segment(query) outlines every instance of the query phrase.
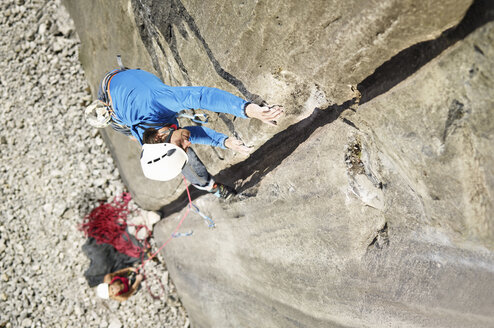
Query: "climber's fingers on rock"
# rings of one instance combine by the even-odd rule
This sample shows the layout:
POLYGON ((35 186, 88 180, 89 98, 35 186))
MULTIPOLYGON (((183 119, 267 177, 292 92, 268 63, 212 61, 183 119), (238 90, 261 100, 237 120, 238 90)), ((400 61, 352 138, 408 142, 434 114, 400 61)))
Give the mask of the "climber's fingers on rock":
POLYGON ((267 123, 271 121, 276 121, 284 112, 284 108, 281 106, 276 105, 274 106, 263 107, 262 118, 262 120, 266 122, 267 123))

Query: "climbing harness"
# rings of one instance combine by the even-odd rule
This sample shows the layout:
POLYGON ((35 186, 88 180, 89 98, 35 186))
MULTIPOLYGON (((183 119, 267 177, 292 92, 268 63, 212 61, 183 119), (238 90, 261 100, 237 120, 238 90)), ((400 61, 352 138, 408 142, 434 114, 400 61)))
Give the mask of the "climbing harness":
MULTIPOLYGON (((104 105, 111 117, 106 123, 110 125, 116 130, 127 135, 131 135, 131 127, 127 126, 116 117, 113 107, 113 103, 110 92, 110 85, 111 81, 116 74, 129 69, 123 65, 121 55, 117 55, 117 63, 120 68, 112 70, 106 74, 104 78, 102 79, 98 93, 98 98, 104 105)), ((208 114, 204 113, 193 114, 193 115, 184 113, 176 115, 176 118, 186 118, 198 124, 207 124, 209 120, 208 114)), ((145 121, 143 121, 136 125, 137 128, 145 129, 148 127, 163 127, 164 123, 160 123, 145 121)))

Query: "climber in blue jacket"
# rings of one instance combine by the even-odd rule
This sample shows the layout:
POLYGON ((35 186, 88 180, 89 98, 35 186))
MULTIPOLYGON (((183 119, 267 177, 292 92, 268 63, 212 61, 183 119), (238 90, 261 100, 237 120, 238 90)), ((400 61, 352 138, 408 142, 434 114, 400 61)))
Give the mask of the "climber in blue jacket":
MULTIPOLYGON (((222 113, 230 114, 243 118, 255 118, 271 125, 276 125, 284 110, 282 106, 260 106, 249 102, 225 91, 216 88, 191 86, 183 87, 173 87, 165 85, 158 77, 148 72, 137 69, 122 69, 109 72, 102 80, 98 94, 98 99, 86 108, 86 117, 91 125, 101 128, 110 125, 115 130, 135 138, 141 145, 150 144, 163 144, 173 145, 186 152, 184 164, 176 158, 179 152, 172 156, 161 155, 164 160, 152 163, 156 172, 173 165, 182 165, 181 171, 188 180, 196 187, 213 193, 217 196, 226 198, 234 191, 230 188, 217 183, 213 180, 200 160, 190 147, 191 144, 202 144, 230 149, 243 154, 249 154, 252 149, 239 140, 225 135, 203 126, 189 126, 180 128, 177 118, 178 112, 188 109, 202 109, 222 113), (168 166, 164 166, 165 160, 169 160, 168 166)), ((169 180, 169 178, 160 178, 159 173, 148 174, 143 163, 143 171, 146 176, 158 180, 169 180)), ((162 152, 162 148, 153 147, 143 146, 143 152, 162 152)))

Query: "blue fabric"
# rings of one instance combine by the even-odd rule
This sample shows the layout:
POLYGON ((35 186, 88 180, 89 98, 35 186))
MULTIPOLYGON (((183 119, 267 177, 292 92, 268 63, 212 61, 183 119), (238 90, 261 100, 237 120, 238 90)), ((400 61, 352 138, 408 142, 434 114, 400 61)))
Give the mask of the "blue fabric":
POLYGON ((183 127, 191 132, 189 141, 193 144, 202 144, 214 146, 224 148, 224 143, 228 136, 206 127, 200 126, 187 126, 189 127, 183 127))
MULTIPOLYGON (((202 109, 222 113, 232 114, 239 117, 247 118, 244 111, 247 101, 220 89, 207 87, 173 87, 165 85, 157 76, 142 70, 125 70, 115 75, 110 82, 110 94, 115 116, 124 124, 130 127, 132 135, 142 144, 142 136, 145 129, 149 127, 159 128, 167 124, 178 124, 176 116, 178 112, 187 109, 202 109)), ((199 143, 224 148, 224 142, 227 136, 205 127, 195 126, 186 128, 191 132, 190 143, 199 143)))

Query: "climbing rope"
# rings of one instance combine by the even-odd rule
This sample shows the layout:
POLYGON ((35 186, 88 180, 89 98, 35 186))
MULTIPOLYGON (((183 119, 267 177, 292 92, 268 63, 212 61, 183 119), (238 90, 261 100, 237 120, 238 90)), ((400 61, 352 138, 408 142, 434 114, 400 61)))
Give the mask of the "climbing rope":
MULTIPOLYGON (((193 231, 185 232, 178 232, 181 226, 185 219, 188 215, 191 209, 192 209, 204 219, 207 223, 209 228, 214 228, 215 224, 213 220, 201 212, 197 206, 194 203, 193 205, 190 193, 185 176, 182 176, 186 189, 189 203, 185 212, 175 229, 171 235, 162 245, 158 250, 151 255, 145 260, 141 256, 141 265, 137 268, 137 272, 142 270, 144 278, 146 277, 144 268, 145 264, 154 258, 169 242, 175 238, 190 236, 193 234, 193 231)), ((159 296, 156 295, 151 292, 150 287, 148 283, 146 283, 147 290, 153 299, 161 299, 161 298, 165 291, 164 287, 160 279, 157 279, 159 283, 162 290, 159 296)), ((142 254, 144 255, 144 251, 142 254)))
POLYGON ((174 231, 172 234, 163 244, 155 253, 150 256, 144 261, 142 263, 138 268, 137 271, 140 271, 148 261, 155 257, 174 237, 174 233, 175 235, 177 233, 188 214, 190 210, 192 202, 190 194, 185 177, 183 175, 183 179, 186 186, 187 196, 188 194, 189 203, 187 208, 185 212, 174 231))
MULTIPOLYGON (((133 243, 127 231, 127 218, 130 213, 128 206, 131 197, 129 193, 123 193, 109 203, 101 204, 84 217, 83 221, 79 228, 84 233, 86 237, 93 237, 99 243, 105 243, 113 245, 118 252, 125 254, 131 257, 139 258, 144 249, 133 243)), ((143 227, 136 226, 139 231, 143 227)), ((143 244, 147 246, 145 240, 143 244)))
MULTIPOLYGON (((119 196, 109 203, 102 203, 94 209, 84 218, 82 223, 79 227, 87 237, 94 237, 98 243, 104 243, 111 244, 119 252, 129 256, 141 259, 141 265, 137 268, 136 273, 142 271, 143 276, 147 277, 144 268, 145 264, 157 256, 160 251, 174 238, 184 237, 193 235, 193 231, 185 232, 178 232, 181 226, 191 209, 202 217, 207 223, 209 228, 214 228, 215 224, 213 220, 201 212, 197 206, 193 204, 187 182, 183 175, 183 180, 186 188, 188 199, 188 205, 184 214, 172 234, 162 245, 158 250, 150 255, 148 255, 151 247, 146 237, 142 239, 137 238, 138 232, 142 229, 147 229, 147 236, 151 236, 151 230, 145 225, 136 225, 127 223, 127 218, 131 211, 127 208, 132 196, 128 193, 123 193, 119 196), (134 226, 136 229, 135 233, 136 239, 140 242, 142 246, 133 243, 127 231, 127 226, 134 226)), ((146 284, 149 293, 155 299, 161 299, 162 293, 158 296, 152 293, 148 284, 146 284)), ((163 293, 165 289, 160 279, 157 279, 160 285, 163 293)))

